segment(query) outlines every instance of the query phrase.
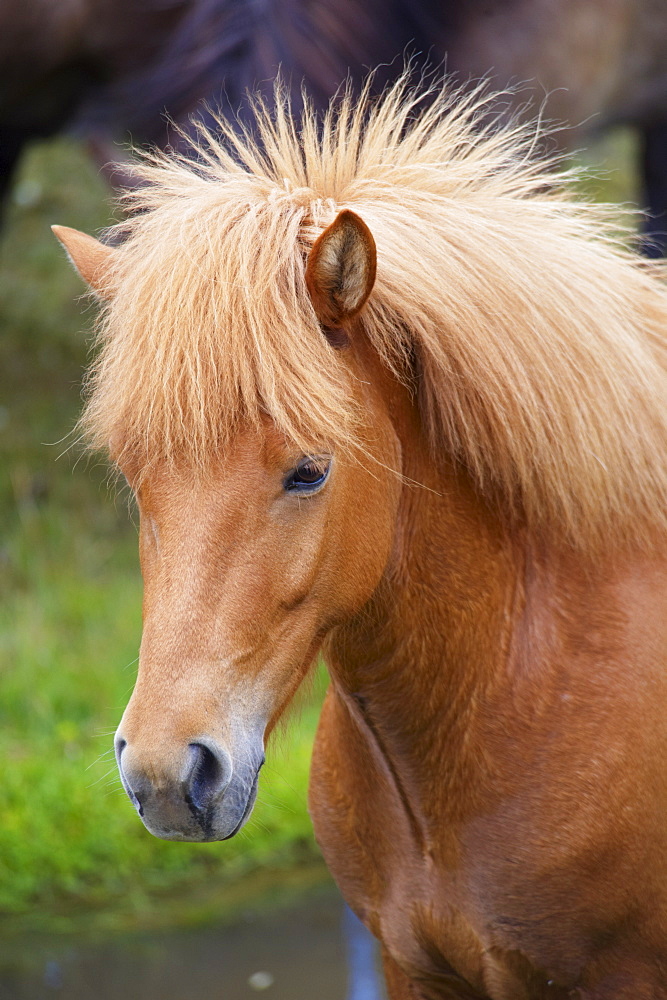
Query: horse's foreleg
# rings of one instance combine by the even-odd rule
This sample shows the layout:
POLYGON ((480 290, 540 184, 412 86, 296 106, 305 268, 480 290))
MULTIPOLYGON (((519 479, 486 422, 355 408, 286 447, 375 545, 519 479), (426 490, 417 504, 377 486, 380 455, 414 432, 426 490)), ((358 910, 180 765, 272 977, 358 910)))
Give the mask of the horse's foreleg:
POLYGON ((23 130, 0 124, 0 217, 2 214, 4 207, 19 159, 26 143, 27 137, 23 130))
POLYGON ((658 121, 642 129, 641 165, 643 176, 643 196, 648 212, 644 225, 644 252, 650 257, 661 257, 667 253, 667 121, 658 121))

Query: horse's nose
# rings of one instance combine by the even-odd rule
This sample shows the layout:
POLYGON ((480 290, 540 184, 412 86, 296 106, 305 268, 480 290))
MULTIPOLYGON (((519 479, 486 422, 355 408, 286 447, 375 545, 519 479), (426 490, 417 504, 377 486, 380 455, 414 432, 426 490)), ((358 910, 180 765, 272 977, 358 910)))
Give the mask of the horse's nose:
POLYGON ((159 836, 178 837, 191 834, 193 822, 206 833, 210 820, 210 810, 221 799, 231 780, 233 769, 230 755, 212 739, 190 742, 178 753, 169 755, 169 762, 164 762, 158 771, 154 761, 143 761, 138 749, 128 743, 120 734, 115 739, 116 760, 125 790, 149 829, 159 827, 159 836))

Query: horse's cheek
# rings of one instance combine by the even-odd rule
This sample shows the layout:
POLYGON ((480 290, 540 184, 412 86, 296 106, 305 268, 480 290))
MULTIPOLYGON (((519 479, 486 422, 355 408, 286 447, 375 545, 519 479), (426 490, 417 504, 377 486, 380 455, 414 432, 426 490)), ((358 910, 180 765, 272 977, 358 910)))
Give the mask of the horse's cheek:
POLYGON ((363 490, 350 491, 345 503, 346 516, 341 521, 345 529, 339 535, 336 573, 339 592, 348 613, 355 613, 371 596, 386 569, 394 544, 398 499, 397 483, 391 479, 385 483, 369 477, 370 481, 363 490))

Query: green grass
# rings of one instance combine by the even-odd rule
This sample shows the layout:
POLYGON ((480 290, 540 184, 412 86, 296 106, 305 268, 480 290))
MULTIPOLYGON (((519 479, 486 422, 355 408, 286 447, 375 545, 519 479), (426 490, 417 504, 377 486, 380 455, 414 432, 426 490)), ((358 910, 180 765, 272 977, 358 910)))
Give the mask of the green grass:
MULTIPOLYGON (((107 490, 105 466, 61 452, 78 413, 80 380, 86 359, 84 330, 92 324, 92 306, 77 300, 84 290, 47 227, 54 222, 94 232, 109 222, 106 188, 78 146, 60 141, 35 148, 25 163, 0 246, 0 750, 3 772, 0 812, 0 913, 19 921, 68 923, 78 914, 97 914, 108 923, 114 915, 145 914, 163 907, 165 895, 187 885, 229 885, 259 866, 285 866, 316 855, 304 800, 312 736, 317 716, 318 692, 288 730, 282 749, 270 752, 254 817, 240 837, 220 845, 188 845, 160 842, 145 832, 120 787, 110 755, 111 736, 133 686, 140 631, 141 584, 138 567, 136 531, 125 500, 107 490)), ((632 149, 626 136, 602 149, 606 176, 586 182, 595 195, 623 200, 631 197, 628 164, 632 149)))

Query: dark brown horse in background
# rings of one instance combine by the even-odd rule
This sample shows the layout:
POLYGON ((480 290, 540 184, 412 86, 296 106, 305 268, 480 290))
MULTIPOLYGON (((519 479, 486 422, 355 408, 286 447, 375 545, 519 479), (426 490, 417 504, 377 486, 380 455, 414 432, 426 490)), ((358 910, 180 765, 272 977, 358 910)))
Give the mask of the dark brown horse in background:
POLYGON ((657 251, 665 249, 664 216, 667 211, 667 7, 663 0, 413 0, 263 0, 64 0, 48 5, 27 0, 21 4, 0 0, 0 197, 4 193, 21 152, 28 140, 70 127, 87 137, 102 162, 118 158, 112 140, 166 145, 170 139, 164 113, 185 122, 202 100, 233 113, 243 104, 246 90, 269 85, 280 66, 289 80, 298 109, 302 80, 321 109, 348 75, 358 84, 370 66, 380 66, 376 81, 379 89, 400 71, 404 53, 415 53, 414 65, 441 63, 462 81, 488 75, 497 88, 518 82, 520 104, 545 102, 546 117, 571 125, 559 137, 565 149, 580 146, 590 132, 618 123, 635 125, 641 137, 642 200, 649 210, 646 230, 657 251))

